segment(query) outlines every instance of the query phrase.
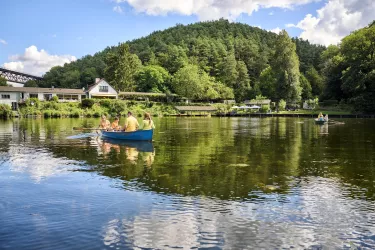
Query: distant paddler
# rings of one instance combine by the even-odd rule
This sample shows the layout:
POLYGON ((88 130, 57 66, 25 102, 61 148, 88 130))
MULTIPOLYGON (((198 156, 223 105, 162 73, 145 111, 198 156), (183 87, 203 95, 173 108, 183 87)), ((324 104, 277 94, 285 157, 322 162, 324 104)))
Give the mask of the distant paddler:
POLYGON ((318 116, 318 121, 324 121, 324 117, 321 111, 318 116))
POLYGON ((100 123, 98 127, 99 129, 103 129, 106 130, 110 128, 111 126, 110 122, 107 119, 105 115, 102 115, 100 123))

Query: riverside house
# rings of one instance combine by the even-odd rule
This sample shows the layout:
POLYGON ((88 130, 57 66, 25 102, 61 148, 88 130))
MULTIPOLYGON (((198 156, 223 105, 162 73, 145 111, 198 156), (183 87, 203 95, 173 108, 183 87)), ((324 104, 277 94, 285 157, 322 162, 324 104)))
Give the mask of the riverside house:
POLYGON ((108 98, 117 99, 118 95, 115 89, 108 84, 104 79, 97 78, 94 84, 89 87, 88 90, 82 89, 51 88, 23 87, 18 87, 0 86, 0 104, 7 104, 11 106, 14 111, 18 108, 18 104, 24 102, 30 98, 37 98, 41 101, 48 101, 52 99, 52 97, 57 96, 60 103, 61 102, 76 102, 86 98, 108 98))

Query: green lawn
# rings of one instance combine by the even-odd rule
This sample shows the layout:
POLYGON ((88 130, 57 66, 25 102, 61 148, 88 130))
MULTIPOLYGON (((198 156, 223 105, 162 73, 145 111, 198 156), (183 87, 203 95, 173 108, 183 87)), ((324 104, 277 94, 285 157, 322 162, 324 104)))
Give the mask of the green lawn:
POLYGON ((306 110, 300 109, 302 110, 294 111, 281 111, 277 113, 282 114, 307 114, 318 115, 320 112, 324 114, 333 115, 344 115, 351 114, 351 112, 350 111, 346 111, 340 110, 341 111, 333 110, 312 110, 306 110))

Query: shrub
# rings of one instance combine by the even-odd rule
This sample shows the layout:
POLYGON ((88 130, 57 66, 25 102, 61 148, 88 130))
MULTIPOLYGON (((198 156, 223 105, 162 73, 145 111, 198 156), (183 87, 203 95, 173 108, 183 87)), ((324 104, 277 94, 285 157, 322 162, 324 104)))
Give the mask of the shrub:
POLYGON ((57 96, 53 96, 50 101, 53 102, 57 103, 58 101, 59 103, 59 98, 57 96))
POLYGON ((27 107, 34 107, 39 108, 40 106, 40 100, 37 98, 30 98, 26 100, 25 103, 27 107))
POLYGON ((44 110, 43 112, 43 116, 46 118, 50 118, 52 115, 52 111, 50 110, 44 110))
POLYGON ((111 106, 112 100, 108 99, 103 99, 99 101, 100 106, 110 108, 111 106))
POLYGON ((263 105, 260 110, 260 111, 264 113, 268 112, 269 108, 270 109, 269 105, 263 105))
POLYGON ((284 111, 286 106, 286 101, 282 99, 281 99, 278 104, 278 110, 280 111, 284 111))
POLYGON ((125 111, 126 111, 127 107, 126 103, 124 101, 118 100, 113 100, 111 103, 109 111, 111 113, 120 114, 125 111))
POLYGON ((4 118, 8 118, 11 117, 12 113, 11 106, 6 104, 0 104, 0 116, 4 118))
POLYGON ((95 100, 91 99, 83 99, 81 102, 81 107, 84 108, 92 108, 95 103, 95 100))

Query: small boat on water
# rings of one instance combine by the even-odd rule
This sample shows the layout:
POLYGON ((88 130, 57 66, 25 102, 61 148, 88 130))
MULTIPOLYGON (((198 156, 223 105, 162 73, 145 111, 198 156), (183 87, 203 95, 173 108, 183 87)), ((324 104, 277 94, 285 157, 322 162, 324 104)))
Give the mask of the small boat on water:
POLYGON ((141 141, 152 141, 153 134, 153 130, 138 130, 133 132, 113 131, 106 131, 102 130, 101 133, 102 137, 107 138, 119 140, 141 141))
POLYGON ((315 118, 315 123, 318 124, 322 125, 326 123, 327 122, 329 122, 323 119, 323 120, 317 118, 316 120, 315 118))

